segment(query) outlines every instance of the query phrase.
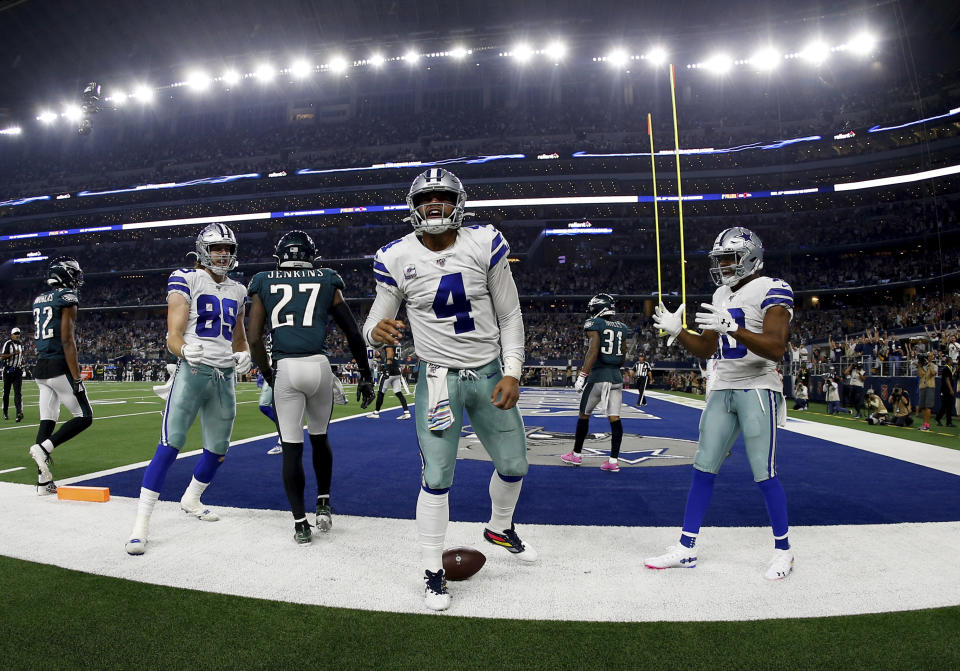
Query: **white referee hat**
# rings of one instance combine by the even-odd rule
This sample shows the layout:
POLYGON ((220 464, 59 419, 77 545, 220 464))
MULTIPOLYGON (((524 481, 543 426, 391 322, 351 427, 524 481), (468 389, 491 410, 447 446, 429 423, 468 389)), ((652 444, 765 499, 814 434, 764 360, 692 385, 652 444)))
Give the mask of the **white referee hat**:
POLYGON ((11 335, 16 334, 20 334, 21 332, 20 328, 18 327, 13 327, 11 331, 11 335))

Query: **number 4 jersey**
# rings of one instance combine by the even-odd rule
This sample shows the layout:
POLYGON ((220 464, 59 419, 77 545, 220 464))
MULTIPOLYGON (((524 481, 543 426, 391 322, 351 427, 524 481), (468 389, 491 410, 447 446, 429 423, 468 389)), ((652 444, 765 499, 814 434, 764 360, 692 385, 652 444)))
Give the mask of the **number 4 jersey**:
MULTIPOLYGON (((713 305, 727 310, 741 328, 760 334, 763 329, 763 321, 767 311, 775 306, 787 309, 792 320, 794 303, 792 288, 783 280, 760 276, 733 292, 729 286, 720 286, 713 295, 713 305)), ((720 335, 716 372, 710 383, 710 390, 727 389, 766 389, 782 391, 782 382, 776 370, 777 363, 753 353, 729 335, 720 335)))
POLYGON ((232 357, 232 348, 233 329, 236 325, 238 316, 243 308, 247 290, 243 285, 227 277, 218 284, 207 271, 202 269, 179 269, 170 274, 168 281, 168 298, 171 293, 180 293, 190 302, 190 311, 184 335, 185 344, 202 344, 204 351, 202 363, 219 368, 233 368, 235 363, 232 357))

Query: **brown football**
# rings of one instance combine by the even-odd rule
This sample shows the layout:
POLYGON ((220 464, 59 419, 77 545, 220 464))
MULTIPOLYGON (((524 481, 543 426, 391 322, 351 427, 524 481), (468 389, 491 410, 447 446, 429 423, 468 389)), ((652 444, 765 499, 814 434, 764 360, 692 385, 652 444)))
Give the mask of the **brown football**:
POLYGON ((447 580, 454 581, 466 580, 476 574, 485 564, 486 558, 484 554, 478 550, 468 547, 458 547, 445 550, 442 557, 444 570, 447 580))

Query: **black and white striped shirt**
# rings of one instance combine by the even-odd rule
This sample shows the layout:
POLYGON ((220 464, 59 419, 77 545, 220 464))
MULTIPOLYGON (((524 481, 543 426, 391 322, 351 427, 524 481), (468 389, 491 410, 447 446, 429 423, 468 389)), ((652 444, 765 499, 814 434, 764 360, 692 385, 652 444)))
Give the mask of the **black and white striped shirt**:
POLYGON ((640 379, 646 380, 650 373, 650 365, 646 361, 642 362, 637 362, 635 366, 635 376, 637 381, 642 380, 640 379))
POLYGON ((0 364, 4 368, 13 368, 22 369, 24 366, 24 349, 22 343, 9 338, 4 344, 0 354, 13 354, 12 357, 3 359, 0 364))

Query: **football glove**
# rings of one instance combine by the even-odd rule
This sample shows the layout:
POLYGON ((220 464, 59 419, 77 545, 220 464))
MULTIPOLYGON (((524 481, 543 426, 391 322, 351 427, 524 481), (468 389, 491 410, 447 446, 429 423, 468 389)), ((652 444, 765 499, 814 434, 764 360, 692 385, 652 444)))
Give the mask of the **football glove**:
POLYGON ((361 373, 361 377, 357 387, 357 401, 359 401, 362 409, 364 409, 370 405, 375 398, 374 386, 371 374, 369 372, 361 373))
POLYGON ((669 312, 661 301, 654 311, 653 320, 654 326, 668 335, 667 346, 672 345, 682 329, 682 316, 685 308, 685 304, 681 304, 676 312, 669 312))
POLYGON ((243 351, 241 352, 234 352, 232 356, 235 362, 235 373, 242 375, 248 373, 252 367, 252 362, 251 357, 248 351, 243 351))
POLYGON ((709 303, 701 303, 701 307, 706 311, 696 313, 696 324, 702 330, 712 330, 719 334, 723 334, 732 333, 738 329, 738 325, 730 314, 726 309, 716 307, 709 303))
POLYGON ((578 392, 582 392, 586 382, 587 374, 580 372, 574 384, 574 389, 578 392))
POLYGON ((335 374, 332 379, 333 393, 333 399, 335 404, 344 405, 348 403, 348 401, 341 381, 335 374))
POLYGON ((184 344, 181 350, 181 356, 192 368, 202 363, 203 355, 203 346, 200 342, 195 344, 184 344))
POLYGON ((76 395, 85 392, 82 378, 78 378, 76 379, 70 378, 70 382, 72 391, 74 395, 76 395))

